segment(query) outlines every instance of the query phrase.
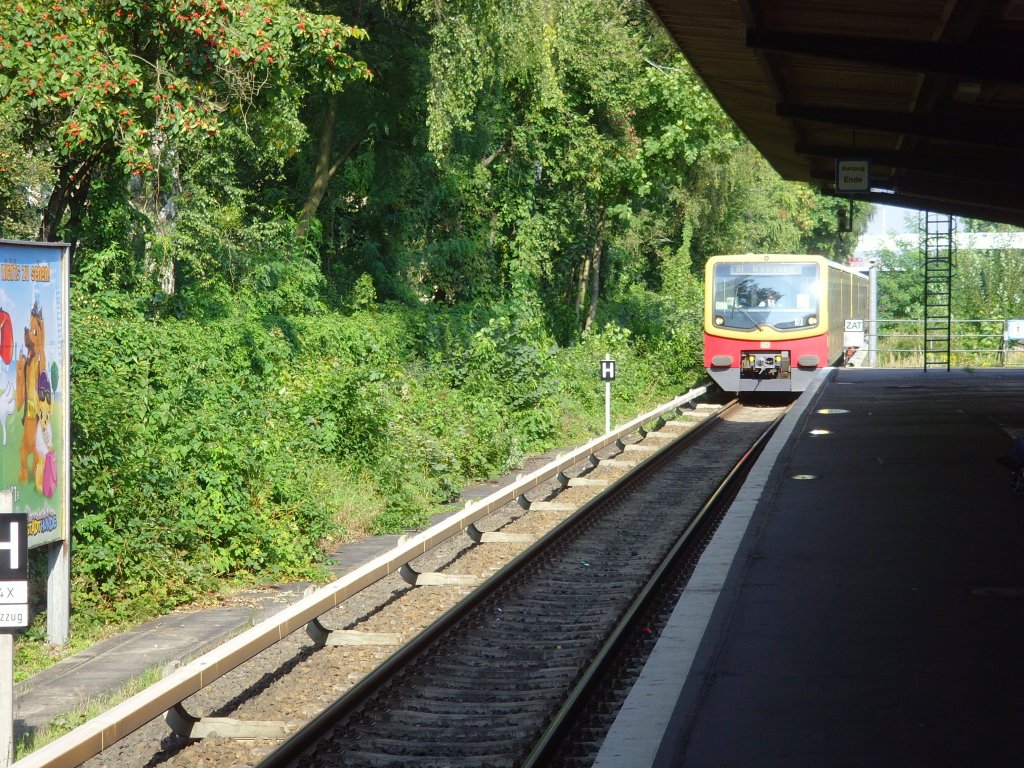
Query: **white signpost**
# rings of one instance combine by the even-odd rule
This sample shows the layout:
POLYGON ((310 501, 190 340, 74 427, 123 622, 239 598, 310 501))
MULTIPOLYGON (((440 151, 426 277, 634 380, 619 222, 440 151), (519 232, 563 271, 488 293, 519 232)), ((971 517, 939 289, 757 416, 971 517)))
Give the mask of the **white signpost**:
POLYGON ((0 768, 6 768, 14 762, 14 733, 13 630, 28 627, 27 551, 27 514, 13 514, 13 493, 9 490, 0 492, 0 768))
POLYGON ((611 382, 614 380, 616 372, 616 363, 606 354, 605 359, 601 361, 600 368, 601 379, 605 382, 605 433, 611 432, 611 382))

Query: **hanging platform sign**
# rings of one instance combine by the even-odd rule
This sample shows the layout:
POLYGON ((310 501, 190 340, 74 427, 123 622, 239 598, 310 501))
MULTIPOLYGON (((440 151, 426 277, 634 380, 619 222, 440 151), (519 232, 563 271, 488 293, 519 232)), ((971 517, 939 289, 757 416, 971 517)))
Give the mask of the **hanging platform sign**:
POLYGON ((870 192, 870 161, 866 159, 837 159, 836 164, 836 191, 840 193, 870 192))
POLYGON ((68 244, 59 243, 38 243, 0 240, 0 490, 12 490, 14 512, 26 515, 29 549, 68 538, 69 483, 68 312, 68 244))

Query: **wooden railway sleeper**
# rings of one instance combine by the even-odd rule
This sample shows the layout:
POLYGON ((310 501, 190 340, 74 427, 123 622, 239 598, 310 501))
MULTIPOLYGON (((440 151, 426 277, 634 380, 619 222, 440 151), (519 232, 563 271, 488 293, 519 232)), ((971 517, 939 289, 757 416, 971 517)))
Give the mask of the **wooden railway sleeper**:
MULTIPOLYGON (((243 720, 225 717, 197 717, 188 712, 182 702, 178 702, 164 713, 165 723, 175 735, 188 740, 199 740, 213 736, 243 740, 268 739, 283 739, 286 735, 286 723, 279 721, 243 720)), ((177 670, 180 663, 176 661, 169 664, 164 668, 163 677, 167 677, 177 670)))
MULTIPOLYGON (((190 740, 200 740, 212 736, 239 740, 282 739, 286 736, 287 724, 281 721, 259 720, 243 720, 225 717, 195 717, 179 702, 164 713, 165 722, 175 735, 190 740)), ((324 626, 317 617, 305 625, 306 634, 313 640, 317 647, 365 646, 369 645, 397 647, 401 645, 402 639, 399 633, 368 632, 356 630, 331 629, 324 626)), ((177 668, 177 664, 171 664, 165 671, 165 676, 177 668)))
POLYGON ((286 736, 287 724, 281 721, 241 720, 235 718, 217 717, 206 717, 198 718, 190 714, 180 702, 166 712, 164 716, 165 722, 176 735, 189 740, 198 740, 214 736, 242 740, 269 739, 282 739, 286 736))
POLYGON ((478 586, 481 582, 481 578, 473 575, 450 574, 437 572, 419 572, 407 563, 400 567, 398 573, 407 583, 413 586, 478 586))
POLYGON ((637 431, 641 438, 642 439, 648 437, 648 435, 656 433, 659 431, 668 423, 664 417, 664 415, 659 415, 652 424, 650 428, 648 428, 642 424, 638 427, 637 431))
POLYGON ((516 543, 529 544, 534 542, 536 537, 526 534, 520 534, 508 533, 500 531, 482 531, 473 523, 466 527, 465 532, 473 542, 478 544, 493 543, 516 543))
POLYGON ((531 506, 531 510, 535 511, 554 512, 573 512, 578 508, 577 504, 553 501, 536 501, 531 506))
POLYGON ((325 627, 317 617, 305 625, 305 631, 318 647, 365 646, 371 645, 378 646, 400 646, 402 641, 401 635, 397 633, 367 632, 368 631, 333 629, 325 627))
POLYGON ((645 440, 674 440, 681 436, 682 433, 678 432, 657 430, 658 431, 649 431, 645 437, 645 440))

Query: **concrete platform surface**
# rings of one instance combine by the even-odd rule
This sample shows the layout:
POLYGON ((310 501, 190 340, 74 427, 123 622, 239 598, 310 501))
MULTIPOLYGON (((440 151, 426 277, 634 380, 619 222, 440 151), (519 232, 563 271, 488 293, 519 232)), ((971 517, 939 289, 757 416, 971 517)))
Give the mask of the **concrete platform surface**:
POLYGON ((997 462, 1024 427, 1024 371, 993 369, 943 371, 839 369, 802 396, 728 514, 603 747, 596 767, 806 768, 1024 765, 1024 497, 1011 493, 1008 470, 997 462))

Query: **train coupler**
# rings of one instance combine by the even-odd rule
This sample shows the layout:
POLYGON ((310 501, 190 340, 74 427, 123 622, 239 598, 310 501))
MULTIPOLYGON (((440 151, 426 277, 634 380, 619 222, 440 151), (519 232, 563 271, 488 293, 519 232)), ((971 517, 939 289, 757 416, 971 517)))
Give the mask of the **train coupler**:
POLYGON ((788 350, 774 351, 759 350, 741 352, 740 359, 740 379, 791 379, 791 367, 790 354, 788 350))

